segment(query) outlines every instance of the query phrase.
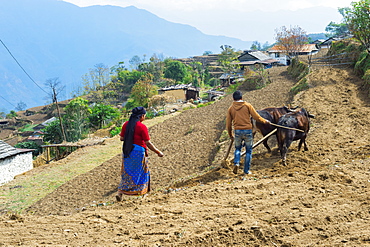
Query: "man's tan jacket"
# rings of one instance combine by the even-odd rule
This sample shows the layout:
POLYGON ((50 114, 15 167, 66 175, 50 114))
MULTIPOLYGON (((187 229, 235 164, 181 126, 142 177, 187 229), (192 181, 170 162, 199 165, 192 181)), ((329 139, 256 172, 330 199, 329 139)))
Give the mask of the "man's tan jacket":
POLYGON ((263 123, 267 123, 267 121, 259 115, 251 104, 244 101, 234 101, 230 107, 229 108, 227 114, 226 122, 226 126, 229 136, 232 137, 233 135, 232 130, 232 126, 236 130, 252 129, 251 117, 257 121, 263 123))

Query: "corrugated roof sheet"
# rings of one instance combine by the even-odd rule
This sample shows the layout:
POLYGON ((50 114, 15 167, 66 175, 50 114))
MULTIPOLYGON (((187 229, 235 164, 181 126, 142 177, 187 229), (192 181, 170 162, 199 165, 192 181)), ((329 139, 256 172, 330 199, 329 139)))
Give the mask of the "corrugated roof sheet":
MULTIPOLYGON (((293 52, 305 52, 309 53, 310 52, 316 51, 319 49, 316 46, 316 44, 305 44, 301 46, 299 50, 293 52)), ((267 51, 271 52, 284 52, 285 50, 286 49, 282 46, 276 45, 274 46, 267 51)))
POLYGON ((259 60, 266 60, 271 58, 269 56, 265 54, 260 51, 253 51, 248 53, 259 60))
POLYGON ((8 157, 10 157, 19 154, 19 153, 30 152, 30 150, 20 149, 15 148, 8 144, 3 141, 0 140, 0 159, 4 159, 8 157))
POLYGON ((176 90, 182 89, 184 90, 188 89, 187 90, 199 91, 201 89, 197 88, 195 88, 191 83, 189 84, 182 84, 174 85, 159 89, 159 91, 163 91, 176 90))
POLYGON ((246 61, 238 63, 240 65, 250 65, 259 64, 263 64, 267 65, 268 64, 277 63, 278 61, 278 60, 270 58, 271 59, 262 60, 264 61, 259 60, 251 61, 246 61))

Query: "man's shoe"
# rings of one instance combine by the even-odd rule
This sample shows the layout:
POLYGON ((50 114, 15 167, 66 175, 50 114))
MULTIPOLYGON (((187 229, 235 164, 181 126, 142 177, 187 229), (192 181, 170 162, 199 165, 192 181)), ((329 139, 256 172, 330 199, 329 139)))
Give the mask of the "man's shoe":
POLYGON ((237 174, 239 166, 238 165, 234 165, 233 173, 236 174, 237 174))
POLYGON ((249 171, 245 173, 243 174, 245 175, 251 175, 253 174, 249 171))

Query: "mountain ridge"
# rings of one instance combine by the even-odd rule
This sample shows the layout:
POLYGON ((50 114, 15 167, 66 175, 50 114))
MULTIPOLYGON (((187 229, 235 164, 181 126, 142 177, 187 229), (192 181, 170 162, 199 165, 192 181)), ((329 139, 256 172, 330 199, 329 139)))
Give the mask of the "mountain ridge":
MULTIPOLYGON (((162 54, 166 57, 179 58, 200 55, 205 51, 218 52, 220 45, 228 44, 238 49, 248 49, 252 42, 221 36, 207 35, 192 26, 167 21, 145 10, 134 7, 102 6, 79 7, 70 3, 54 0, 36 0, 31 2, 26 0, 5 1, 1 0, 0 19, 2 35, 1 39, 17 60, 38 85, 42 87, 46 80, 58 77, 62 84, 66 86, 66 91, 63 99, 67 99, 71 92, 81 84, 81 77, 97 64, 102 63, 110 67, 123 61, 127 64, 128 60, 136 55, 141 56, 145 55, 149 57, 155 54, 162 54)), ((0 109, 10 110, 21 101, 31 107, 48 104, 44 98, 48 96, 29 79, 3 47, 0 51, 0 86, 1 96, 7 99, 12 105, 2 100, 0 104, 0 109)))

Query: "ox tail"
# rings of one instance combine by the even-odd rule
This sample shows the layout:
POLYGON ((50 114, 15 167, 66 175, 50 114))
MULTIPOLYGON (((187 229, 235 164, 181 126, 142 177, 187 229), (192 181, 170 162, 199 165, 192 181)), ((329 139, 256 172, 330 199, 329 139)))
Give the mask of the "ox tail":
POLYGON ((255 120, 251 117, 252 128, 252 132, 253 136, 254 137, 257 132, 260 131, 257 126, 256 121, 257 120, 255 120))
POLYGON ((288 140, 287 131, 280 128, 278 128, 277 138, 278 144, 278 146, 280 154, 282 161, 282 163, 285 167, 286 163, 286 156, 288 148, 288 140))

